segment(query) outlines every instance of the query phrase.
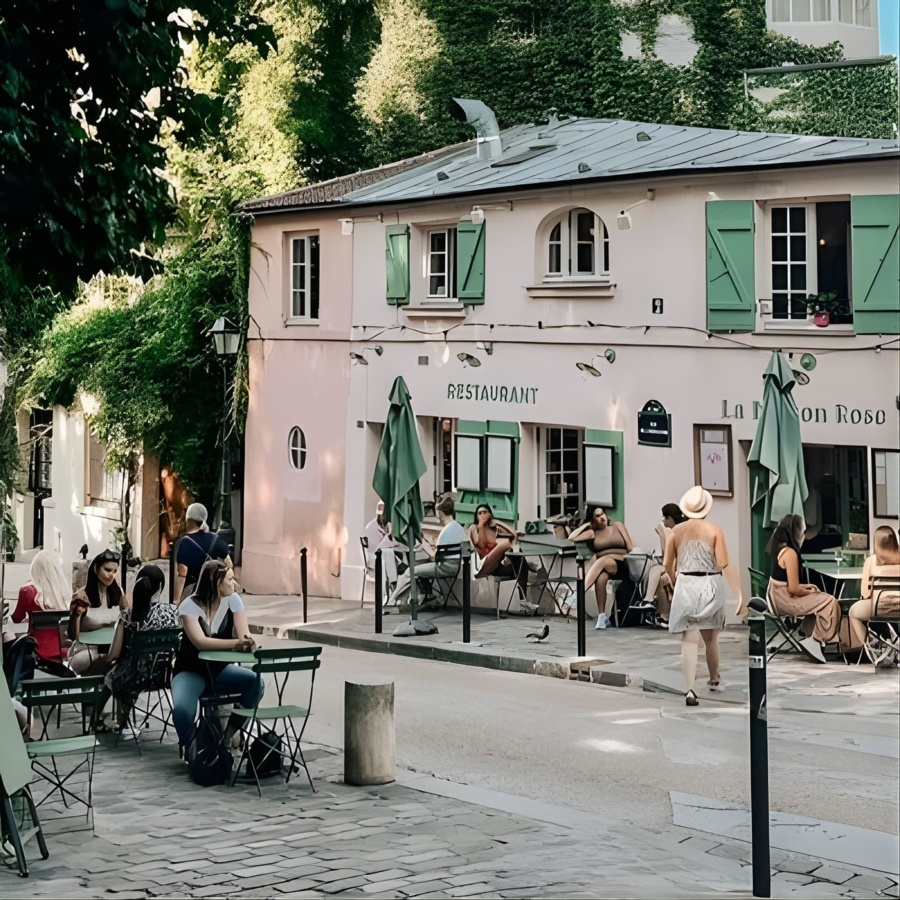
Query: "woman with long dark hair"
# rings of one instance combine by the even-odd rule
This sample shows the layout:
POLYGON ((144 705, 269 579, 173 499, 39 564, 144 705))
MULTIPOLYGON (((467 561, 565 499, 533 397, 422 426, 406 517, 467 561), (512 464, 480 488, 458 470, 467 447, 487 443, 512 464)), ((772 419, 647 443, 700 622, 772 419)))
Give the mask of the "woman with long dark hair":
POLYGON ((805 524, 802 515, 785 515, 779 522, 766 549, 772 560, 771 575, 769 583, 769 598, 775 612, 779 615, 805 619, 800 629, 805 637, 800 643, 810 656, 818 662, 825 662, 822 646, 834 640, 838 635, 841 624, 841 609, 837 600, 814 585, 800 582, 803 565, 800 551, 804 540, 805 524))
POLYGON ((142 688, 151 679, 153 662, 149 657, 133 658, 130 651, 131 640, 136 632, 155 631, 182 628, 177 608, 166 602, 154 602, 163 586, 164 578, 162 571, 154 565, 146 565, 139 571, 133 591, 131 608, 122 609, 108 657, 114 666, 106 676, 106 687, 118 702, 118 726, 124 739, 135 738, 141 733, 128 725, 129 716, 142 688))
MULTIPOLYGON (((69 652, 69 667, 78 674, 85 674, 94 663, 101 665, 99 652, 82 644, 78 640, 82 631, 87 632, 114 625, 117 621, 123 592, 115 579, 118 572, 120 554, 111 550, 104 550, 93 559, 88 569, 86 585, 74 593, 70 608, 70 616, 67 633, 70 640, 74 642, 69 652)), ((106 674, 93 670, 91 674, 106 674)))
MULTIPOLYGON (((209 690, 224 694, 240 694, 242 707, 251 708, 259 701, 256 674, 237 665, 208 662, 200 659, 199 652, 221 650, 250 652, 256 644, 250 636, 247 618, 240 596, 236 593, 233 567, 225 562, 212 559, 203 564, 194 594, 181 601, 178 610, 184 633, 175 662, 172 685, 173 719, 180 743, 187 751, 194 736, 200 695, 209 690)), ((225 733, 227 740, 239 727, 239 717, 232 716, 225 733)))

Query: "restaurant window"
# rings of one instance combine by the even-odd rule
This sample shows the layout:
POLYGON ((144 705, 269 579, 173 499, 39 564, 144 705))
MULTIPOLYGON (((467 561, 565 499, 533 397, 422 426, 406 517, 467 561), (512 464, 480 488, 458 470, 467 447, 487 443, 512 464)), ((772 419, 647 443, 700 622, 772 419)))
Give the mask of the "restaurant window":
POLYGON ((850 279, 850 201, 838 201, 806 204, 777 205, 769 208, 772 320, 794 321, 812 319, 815 305, 807 302, 809 295, 833 295, 830 319, 833 324, 850 324, 853 320, 849 291, 850 279))
POLYGON ((319 235, 312 234, 290 238, 290 286, 289 319, 294 320, 318 321, 319 313, 319 235))
POLYGON ((883 449, 872 449, 873 514, 877 518, 897 519, 900 515, 900 451, 883 449))
POLYGON ((289 460, 292 468, 300 470, 305 467, 307 456, 307 447, 305 434, 300 427, 295 427, 290 430, 289 435, 288 447, 289 451, 289 460))
POLYGON ((427 299, 455 299, 457 295, 456 265, 457 228, 445 228, 427 232, 427 257, 426 261, 427 299))
POLYGON ((453 491, 454 459, 453 453, 455 426, 454 420, 447 418, 434 418, 432 422, 434 451, 434 497, 436 502, 443 496, 453 491))
POLYGON ((97 440, 88 431, 88 496, 87 501, 90 506, 106 508, 119 508, 123 499, 124 485, 124 472, 119 468, 107 468, 107 449, 105 445, 97 440))
MULTIPOLYGON (((831 0, 772 0, 772 22, 823 22, 831 20, 831 0)), ((841 3, 847 0, 840 0, 841 3)))
POLYGON ((583 494, 582 448, 583 431, 579 429, 556 427, 545 427, 539 431, 539 445, 543 463, 543 497, 542 512, 545 517, 578 514, 584 501, 583 494))
POLYGON ((570 211, 553 223, 549 231, 547 241, 547 269, 546 274, 548 278, 562 278, 609 277, 609 233, 602 219, 590 210, 581 208, 570 211))

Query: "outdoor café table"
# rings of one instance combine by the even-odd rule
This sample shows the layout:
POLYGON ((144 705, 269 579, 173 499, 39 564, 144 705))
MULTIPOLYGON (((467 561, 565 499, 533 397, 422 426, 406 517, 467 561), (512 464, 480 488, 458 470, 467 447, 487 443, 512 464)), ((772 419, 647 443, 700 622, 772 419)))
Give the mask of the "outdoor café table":
POLYGON ((841 600, 846 584, 853 581, 861 581, 864 567, 856 567, 843 565, 839 566, 835 563, 829 562, 807 562, 806 566, 808 570, 815 572, 821 576, 831 579, 836 583, 836 599, 841 600))
POLYGON ((210 662, 215 662, 250 666, 255 665, 257 661, 253 652, 249 652, 227 651, 200 651, 199 655, 199 659, 210 662))
POLYGON ((552 534, 518 535, 516 546, 505 553, 507 557, 532 558, 537 557, 541 559, 544 576, 539 578, 533 583, 540 587, 537 606, 539 610, 546 590, 550 590, 558 610, 562 613, 559 600, 556 595, 556 588, 562 584, 575 584, 575 576, 564 576, 563 569, 566 559, 577 558, 579 545, 569 540, 558 538, 552 534), (549 565, 542 563, 545 556, 550 558, 549 565))
POLYGON ((82 644, 88 647, 94 647, 111 646, 115 631, 115 626, 88 631, 82 631, 79 635, 78 641, 82 644))

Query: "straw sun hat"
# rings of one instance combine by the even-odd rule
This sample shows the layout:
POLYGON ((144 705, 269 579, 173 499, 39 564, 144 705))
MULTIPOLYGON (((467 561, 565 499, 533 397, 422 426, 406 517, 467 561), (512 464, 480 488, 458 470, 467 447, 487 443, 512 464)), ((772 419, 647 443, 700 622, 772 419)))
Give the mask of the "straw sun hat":
POLYGON ((713 503, 713 499, 710 493, 700 486, 694 486, 683 495, 679 503, 681 509, 685 516, 694 519, 704 519, 709 513, 713 503))

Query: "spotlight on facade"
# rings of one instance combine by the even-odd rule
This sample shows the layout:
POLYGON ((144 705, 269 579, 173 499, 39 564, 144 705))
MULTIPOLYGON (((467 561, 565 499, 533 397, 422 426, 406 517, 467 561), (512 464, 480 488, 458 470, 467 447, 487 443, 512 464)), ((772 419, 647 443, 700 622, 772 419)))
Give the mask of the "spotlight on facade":
POLYGON ((457 358, 462 362, 464 366, 477 367, 481 366, 481 361, 476 357, 465 352, 461 352, 457 354, 457 358))
POLYGON ((799 370, 792 370, 797 384, 803 386, 808 384, 810 380, 808 375, 804 372, 799 370))
POLYGON ((360 365, 367 366, 369 361, 360 353, 354 352, 350 352, 350 357, 352 361, 360 365))
POLYGON ((341 232, 343 236, 348 236, 353 234, 353 228, 354 224, 353 219, 346 218, 339 220, 341 224, 341 232))
POLYGON ((589 374, 594 377, 601 377, 601 372, 596 367, 589 363, 577 362, 576 367, 578 370, 584 373, 589 374))
POLYGON ((484 210, 479 206, 473 206, 471 212, 470 217, 473 224, 480 224, 484 222, 485 217, 484 210))
POLYGON ((477 341, 476 344, 476 348, 485 352, 488 356, 492 355, 493 351, 493 342, 489 341, 477 341))
POLYGON ((611 348, 609 348, 604 351, 604 357, 608 363, 613 364, 616 359, 616 352, 611 348))
POLYGON ((377 356, 381 357, 384 352, 383 346, 379 345, 373 345, 371 348, 377 356))

